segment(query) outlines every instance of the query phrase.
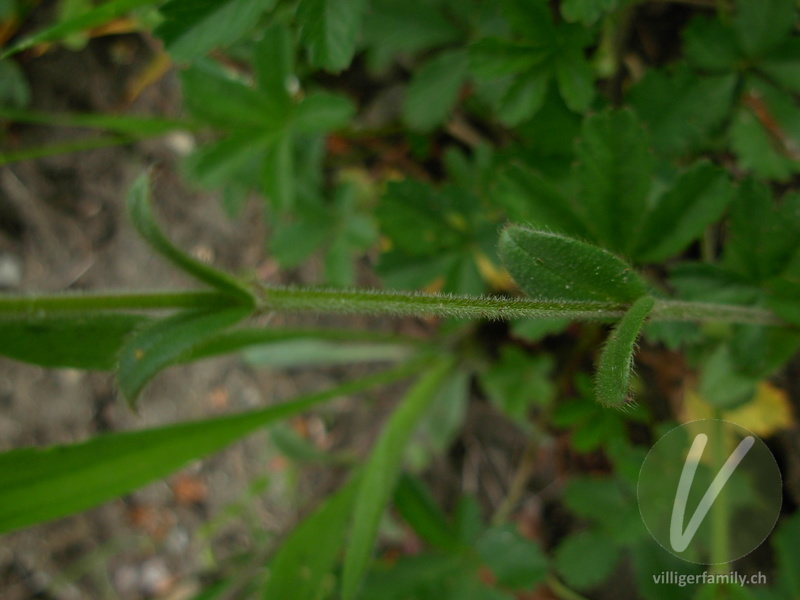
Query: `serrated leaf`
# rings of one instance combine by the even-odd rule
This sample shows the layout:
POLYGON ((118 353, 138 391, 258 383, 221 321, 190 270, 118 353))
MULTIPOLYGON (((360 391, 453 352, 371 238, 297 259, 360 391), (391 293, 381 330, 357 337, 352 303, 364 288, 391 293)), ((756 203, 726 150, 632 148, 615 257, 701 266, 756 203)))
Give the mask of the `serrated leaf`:
POLYGON ((346 530, 357 488, 358 478, 353 478, 327 499, 290 532, 268 564, 268 577, 263 589, 263 599, 268 600, 279 598, 291 598, 295 600, 317 600, 325 579, 333 569, 341 547, 344 542, 346 530))
POLYGON ((401 52, 413 53, 430 48, 455 42, 463 36, 455 23, 442 12, 439 5, 428 0, 408 0, 401 3, 394 0, 376 0, 370 3, 370 10, 365 14, 362 32, 363 42, 375 52, 381 54, 379 62, 386 63, 394 55, 401 52))
POLYGON ((786 40, 759 63, 759 70, 764 73, 780 86, 796 94, 800 92, 800 39, 792 37, 786 40))
POLYGON ((515 126, 535 115, 544 104, 550 84, 551 74, 549 69, 535 69, 514 79, 496 108, 497 117, 505 124, 511 127, 515 126))
POLYGON ((743 275, 710 263, 691 262, 677 265, 671 269, 669 282, 671 286, 678 290, 680 298, 685 300, 734 304, 754 304, 760 296, 760 288, 743 275))
POLYGON ((632 484, 627 484, 624 479, 596 476, 582 476, 573 479, 566 484, 563 494, 563 500, 568 509, 577 516, 585 518, 592 522, 599 531, 619 544, 628 544, 643 539, 651 540, 646 528, 638 511, 630 509, 636 504, 636 491, 632 484))
POLYGON ((282 102, 276 104, 273 99, 262 94, 205 63, 199 63, 181 72, 184 104, 187 110, 199 120, 222 129, 241 128, 249 131, 275 129, 281 128, 286 115, 282 102))
POLYGON ((548 562, 546 557, 537 544, 520 536, 513 526, 492 527, 484 532, 476 542, 476 549, 484 563, 488 567, 499 584, 508 588, 529 590, 544 579, 547 572, 548 562))
POLYGON ((478 79, 495 80, 500 77, 525 73, 545 63, 550 57, 550 51, 532 45, 495 37, 487 37, 470 44, 468 51, 470 72, 478 79))
POLYGON ((116 365, 118 352, 127 336, 150 319, 144 315, 104 313, 46 313, 39 315, 32 313, 18 316, 0 318, 0 355, 50 368, 70 368, 94 370, 112 370, 116 365))
POLYGON ((519 348, 512 346, 503 346, 499 359, 493 362, 489 368, 481 374, 480 381, 493 405, 511 419, 524 424, 528 423, 529 411, 532 406, 545 407, 552 401, 555 391, 550 375, 554 363, 549 356, 531 356, 519 348))
POLYGON ((288 213, 293 207, 295 203, 295 183, 293 143, 292 134, 285 132, 268 146, 265 154, 262 174, 263 192, 275 212, 279 214, 288 213))
POLYGON ((403 109, 404 118, 411 128, 428 131, 442 124, 447 118, 455 103, 467 75, 468 57, 464 49, 455 49, 441 53, 423 65, 415 72, 407 89, 403 109))
POLYGON ((618 0, 566 0, 560 4, 561 13, 565 20, 569 22, 579 22, 585 25, 592 25, 604 14, 617 8, 618 0))
POLYGON ((712 406, 723 408, 727 408, 738 405, 752 397, 757 381, 753 378, 741 373, 734 363, 728 346, 720 345, 703 363, 700 373, 698 392, 703 399, 712 406))
POLYGON ((581 238, 590 237, 584 223, 576 216, 572 199, 564 195, 552 184, 541 175, 520 165, 512 165, 499 174, 495 190, 498 200, 509 214, 509 218, 514 222, 522 222, 581 238))
POLYGON ((450 360, 440 360, 427 370, 406 395, 401 404, 393 413, 375 445, 364 469, 353 512, 353 522, 344 562, 341 593, 344 600, 353 600, 357 594, 368 565, 378 529, 379 522, 393 491, 407 442, 431 399, 451 368, 450 360))
POLYGON ((581 203, 577 205, 584 223, 598 243, 611 250, 626 253, 635 241, 634 235, 640 225, 646 210, 646 200, 650 185, 652 165, 647 138, 641 126, 630 110, 618 110, 591 115, 584 122, 576 148, 577 164, 575 174, 580 182, 580 193, 581 203))
POLYGON ((729 23, 723 23, 720 19, 701 16, 696 16, 682 32, 685 54, 689 63, 696 68, 705 71, 718 72, 735 71, 737 61, 741 59, 741 54, 734 30, 729 23))
POLYGON ((22 448, 0 453, 0 534, 75 513, 119 496, 166 475, 193 459, 218 450, 256 429, 307 410, 325 401, 366 389, 410 374, 412 368, 405 366, 344 384, 278 405, 246 413, 146 430, 101 435, 83 443, 45 448, 22 448))
POLYGON ((776 370, 787 363, 797 350, 800 345, 800 333, 797 329, 783 326, 734 325, 733 330, 734 335, 731 344, 734 360, 743 373, 756 378, 765 378, 773 375, 776 370))
POLYGON ((182 356, 209 339, 225 328, 243 319, 251 313, 250 307, 235 307, 206 311, 186 311, 150 323, 130 336, 120 350, 117 378, 120 389, 129 405, 135 406, 138 395, 148 381, 163 369, 179 361, 182 356))
POLYGON ((736 12, 733 23, 742 47, 748 57, 757 57, 775 46, 796 24, 798 17, 795 0, 737 0, 736 7, 736 12))
POLYGON ((676 255, 704 232, 705 228, 718 220, 733 197, 733 189, 726 171, 703 161, 697 163, 681 175, 670 189, 659 198, 654 208, 647 213, 638 240, 634 254, 639 262, 658 262, 676 255))
POLYGON ((154 33, 164 41, 167 52, 180 61, 190 61, 205 54, 214 47, 230 45, 239 40, 245 32, 258 22, 260 15, 274 6, 275 0, 168 0, 160 10, 165 20, 155 28, 154 33))
POLYGON ((648 127, 654 150, 669 156, 677 156, 706 144, 708 139, 730 114, 738 79, 734 73, 700 76, 693 72, 684 64, 680 64, 671 71, 648 70, 644 76, 629 92, 628 99, 648 127))
POLYGON ((300 133, 326 133, 346 126, 355 112, 352 102, 343 96, 326 92, 314 92, 305 97, 295 110, 293 117, 293 128, 300 133))
POLYGON ((556 79, 561 96, 566 104, 572 111, 580 113, 585 112, 590 106, 595 95, 594 82, 594 72, 591 66, 584 56, 580 48, 572 46, 563 49, 557 55, 555 61, 555 71, 556 79))
POLYGON ((800 326, 800 282, 783 279, 775 279, 768 282, 768 287, 767 304, 773 312, 788 323, 798 326, 800 326))
POLYGON ((202 145, 187 158, 185 165, 194 182, 209 189, 218 188, 235 180, 240 173, 253 165, 258 158, 270 144, 270 140, 264 137, 263 133, 257 130, 235 130, 228 137, 212 143, 202 145))
POLYGON ((608 407, 621 405, 627 400, 629 393, 629 382, 636 342, 639 335, 645 319, 656 303, 652 297, 646 296, 636 301, 612 331, 603 349, 597 369, 596 382, 596 392, 598 403, 608 407))
POLYGON ((289 88, 294 72, 294 59, 291 34, 287 27, 278 24, 274 24, 264 29, 261 39, 255 46, 253 64, 256 86, 280 110, 288 113, 291 103, 291 96, 289 88))
POLYGON ((504 0, 500 3, 504 15, 514 30, 522 35, 538 44, 545 46, 553 46, 556 41, 556 34, 549 5, 545 0, 504 0))
POLYGON ((789 267, 793 258, 800 249, 800 194, 787 194, 778 205, 773 201, 770 189, 763 183, 751 178, 742 182, 731 207, 728 237, 723 258, 723 267, 737 272, 754 281, 764 281, 781 274, 789 267))
POLYGON ((751 171, 762 178, 786 181, 791 175, 800 171, 800 161, 796 149, 800 140, 800 121, 798 121, 796 103, 792 95, 756 77, 748 77, 746 81, 745 93, 742 98, 742 106, 736 111, 729 131, 732 147, 745 171, 751 171))
POLYGON ((646 293, 646 286, 636 273, 621 260, 606 250, 562 235, 515 226, 506 229, 500 237, 499 252, 506 267, 518 285, 531 297, 541 299, 610 302, 632 302, 646 293))
POLYGON ((568 586, 583 590, 593 587, 603 582, 612 572, 620 557, 619 549, 612 540, 595 531, 571 534, 559 544, 555 551, 554 558, 555 568, 568 586))
POLYGON ((300 24, 300 38, 307 50, 309 62, 312 66, 325 69, 330 72, 338 72, 349 65, 354 55, 365 4, 363 0, 301 0, 297 9, 297 17, 300 24))
POLYGON ((127 206, 130 217, 135 228, 151 247, 185 272, 199 280, 225 293, 229 294, 240 303, 251 307, 254 302, 252 295, 245 285, 234 278, 222 272, 187 255, 171 243, 158 228, 151 210, 149 186, 149 173, 144 173, 135 180, 128 195, 127 206))

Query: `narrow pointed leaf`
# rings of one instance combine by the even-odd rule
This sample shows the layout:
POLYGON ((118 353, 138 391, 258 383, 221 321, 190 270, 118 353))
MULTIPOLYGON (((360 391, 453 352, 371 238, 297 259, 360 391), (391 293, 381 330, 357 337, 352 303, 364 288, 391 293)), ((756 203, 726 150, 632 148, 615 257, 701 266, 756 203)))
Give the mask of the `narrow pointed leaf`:
POLYGON ((308 53, 309 62, 313 66, 335 72, 342 70, 349 65, 355 52, 357 39, 360 30, 365 0, 301 0, 297 9, 298 19, 301 24, 300 38, 308 53))
POLYGON ((363 472, 353 513, 353 523, 345 557, 342 585, 343 600, 353 600, 356 596, 369 563, 372 550, 377 534, 380 519, 391 497, 400 468, 406 447, 415 426, 419 421, 451 367, 451 360, 441 360, 426 372, 411 389, 390 418, 374 448, 363 472))
POLYGON ((636 301, 612 331, 601 354, 596 377, 596 393, 598 402, 605 406, 619 406, 627 400, 629 392, 629 381, 631 372, 636 341, 639 335, 645 319, 656 303, 652 297, 646 296, 636 301))
POLYGON ((286 111, 291 104, 291 96, 289 90, 289 84, 294 72, 294 56, 291 35, 287 27, 275 23, 263 31, 262 38, 255 47, 254 58, 255 79, 259 90, 265 94, 277 106, 282 106, 286 111))
POLYGON ((330 497, 293 529, 269 563, 269 576, 263 590, 263 599, 268 600, 279 598, 291 598, 295 600, 317 600, 325 579, 331 572, 334 566, 339 552, 344 543, 345 535, 359 479, 353 478, 330 497))
POLYGON ((124 344, 119 354, 118 384, 128 404, 134 406, 139 394, 149 380, 166 367, 179 361, 181 357, 225 328, 234 324, 250 314, 250 309, 245 307, 234 307, 209 311, 186 311, 154 322, 135 332, 124 344))
POLYGON ((0 355, 50 368, 70 368, 94 370, 112 370, 116 365, 118 353, 127 336, 150 319, 144 315, 103 313, 53 313, 39 314, 35 313, 0 318, 0 355))
POLYGON ((11 108, 0 106, 0 119, 24 123, 31 123, 51 126, 74 127, 97 129, 133 137, 154 136, 165 134, 177 130, 197 130, 198 124, 192 121, 140 115, 121 115, 94 113, 60 112, 48 112, 26 109, 11 108))
POLYGON ((154 33, 163 40, 168 53, 177 60, 188 61, 198 58, 217 46, 226 46, 238 41, 241 36, 257 22, 261 14, 274 5, 275 0, 168 0, 160 10, 165 20, 157 26, 154 33))
POLYGON ((230 293, 242 303, 252 306, 253 300, 251 293, 242 283, 229 275, 220 271, 189 256, 172 244, 158 228, 151 210, 149 194, 149 177, 147 172, 136 179, 129 193, 128 200, 128 210, 134 225, 141 236, 158 252, 184 271, 196 278, 224 292, 230 293))
POLYGON ((82 443, 44 448, 23 448, 0 453, 0 534, 78 512, 129 492, 151 481, 167 475, 191 460, 216 451, 261 427, 307 410, 323 402, 345 395, 355 393, 405 377, 419 369, 419 363, 410 363, 278 405, 246 413, 145 430, 102 435, 82 443))
POLYGON ((562 235, 512 225, 502 233, 499 244, 499 252, 511 276, 529 296, 544 300, 566 300, 612 302, 632 302, 647 292, 645 284, 627 264, 606 250, 562 235))
POLYGON ((0 58, 4 58, 21 51, 42 43, 62 40, 76 33, 80 33, 93 27, 107 23, 139 7, 156 4, 162 0, 111 0, 78 15, 73 18, 57 23, 43 30, 24 38, 7 49, 0 53, 0 58))

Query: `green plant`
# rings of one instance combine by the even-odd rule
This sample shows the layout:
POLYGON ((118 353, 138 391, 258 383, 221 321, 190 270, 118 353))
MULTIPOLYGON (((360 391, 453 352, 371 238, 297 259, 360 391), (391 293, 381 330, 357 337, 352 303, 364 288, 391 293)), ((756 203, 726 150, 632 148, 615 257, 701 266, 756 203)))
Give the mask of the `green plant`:
MULTIPOLYGON (((638 591, 648 597, 727 597, 735 591, 722 585, 701 590, 658 587, 647 576, 669 568, 682 569, 648 537, 634 505, 636 476, 646 449, 629 434, 635 422, 652 436, 682 416, 652 409, 652 395, 632 375, 637 341, 680 351, 700 379, 690 390, 709 414, 729 418, 738 407, 760 405, 765 380, 788 362, 800 344, 800 197, 794 188, 799 143, 797 9, 793 0, 741 0, 688 14, 678 60, 653 66, 628 86, 623 62, 631 29, 644 5, 627 1, 509 0, 498 3, 407 0, 334 0, 192 2, 115 0, 96 7, 75 2, 76 15, 10 45, 3 59, 40 44, 60 41, 134 10, 145 28, 157 6, 161 20, 153 30, 179 65, 188 121, 121 115, 53 115, 26 110, 14 65, 1 114, 7 120, 94 128, 112 134, 91 143, 115 145, 181 128, 211 135, 184 163, 187 178, 197 186, 225 190, 225 207, 235 214, 249 191, 260 193, 273 230, 269 249, 283 266, 294 266, 320 250, 325 264, 323 286, 271 287, 250 276, 231 276, 186 255, 159 230, 151 213, 148 174, 136 180, 127 199, 131 221, 152 248, 204 286, 190 291, 0 296, 0 355, 45 366, 116 371, 117 386, 133 410, 146 383, 170 365, 246 350, 278 365, 383 357, 397 366, 287 403, 246 413, 136 432, 108 434, 71 446, 14 449, 0 455, 0 531, 5 532, 76 512, 134 489, 260 428, 342 396, 417 375, 362 466, 352 468, 342 488, 315 507, 270 556, 264 598, 508 598, 543 584, 561 598, 577 598, 605 582, 623 560, 633 565, 638 591), (445 450, 461 428, 473 374, 491 403, 524 430, 529 442, 506 498, 488 520, 473 497, 459 498, 451 519, 418 479, 403 467, 418 431, 427 431, 434 453, 445 450), (567 431, 576 454, 600 453, 605 465, 601 474, 570 473, 562 504, 579 524, 548 547, 522 536, 508 519, 525 489, 535 449, 567 431), (278 310, 441 318, 439 331, 427 339, 353 331, 289 330, 251 326, 252 319, 278 310), (404 65, 405 96, 400 114, 371 130, 353 124, 363 107, 341 73, 346 68, 375 82, 396 64, 404 65), (427 547, 423 553, 395 561, 371 560, 382 517, 390 504, 427 547), (377 273, 391 291, 355 288, 354 260, 381 240, 377 273), (545 345, 572 322, 585 322, 567 359, 545 345), (479 321, 512 321, 498 349, 482 347, 479 321), (397 165, 380 165, 381 140, 404 148, 408 176, 397 180, 397 165), (593 380, 581 369, 588 356, 597 364, 593 380), (377 176, 358 165, 377 161, 377 176)), ((782 598, 797 595, 791 538, 797 514, 782 521, 774 540, 777 569, 774 584, 757 597, 782 598)), ((66 150, 46 147, 4 152, 4 163, 66 150)))

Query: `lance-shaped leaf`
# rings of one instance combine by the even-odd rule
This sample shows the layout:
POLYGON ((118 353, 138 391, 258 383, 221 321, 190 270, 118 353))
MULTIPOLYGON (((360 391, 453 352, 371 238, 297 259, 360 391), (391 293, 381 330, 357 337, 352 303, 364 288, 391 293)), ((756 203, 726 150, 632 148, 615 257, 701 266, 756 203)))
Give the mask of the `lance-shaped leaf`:
POLYGON ((173 245, 158 228, 152 213, 149 196, 149 175, 145 173, 137 178, 128 194, 128 210, 134 225, 138 232, 154 249, 180 268, 194 277, 214 287, 235 297, 242 303, 253 306, 253 299, 251 293, 241 282, 227 274, 220 271, 189 256, 173 245))
POLYGON ((82 12, 73 18, 62 21, 24 38, 7 49, 0 53, 0 58, 4 58, 41 43, 63 40, 71 35, 83 32, 96 26, 109 23, 118 17, 138 8, 158 3, 160 0, 111 0, 89 10, 82 12))
POLYGON ((162 39, 168 52, 177 60, 189 61, 199 57, 215 47, 229 45, 237 41, 249 29, 253 27, 262 13, 274 5, 275 0, 168 0, 160 11, 165 20, 155 28, 155 34, 162 39))
POLYGON ((499 252, 506 267, 517 284, 531 297, 546 300, 560 300, 614 302, 631 302, 646 294, 646 285, 627 264, 606 250, 562 235, 512 225, 501 234, 499 245, 499 252))
POLYGON ((356 596, 368 564, 377 533, 380 519, 391 497, 401 465, 405 449, 416 425, 422 417, 452 365, 450 360, 440 360, 426 372, 411 389, 390 418, 374 448, 363 472, 354 508, 351 533, 346 553, 342 581, 342 597, 346 600, 353 600, 356 596))
POLYGON ((217 450, 261 427, 302 412, 328 400, 355 393, 408 376, 420 368, 418 362, 407 364, 278 405, 246 413, 145 430, 101 435, 83 443, 45 448, 23 448, 0 453, 0 534, 81 511, 131 491, 151 481, 167 475, 189 461, 217 450))
POLYGON ((636 341, 639 335, 645 319, 656 303, 652 297, 644 296, 634 303, 612 331, 602 352, 598 366, 596 378, 596 393, 598 402, 605 406, 619 406, 627 400, 629 392, 629 383, 636 341))
POLYGON ((139 394, 149 380, 166 367, 179 361, 183 355, 212 338, 221 331, 246 317, 251 312, 249 307, 234 307, 207 311, 185 311, 154 322, 135 332, 126 342, 120 351, 117 377, 120 389, 129 405, 134 406, 139 394))
POLYGON ((50 368, 71 368, 93 370, 112 370, 116 365, 118 353, 127 336, 151 319, 143 315, 103 313, 51 313, 39 314, 35 313, 0 318, 0 355, 50 368))
POLYGON ((299 4, 297 10, 298 19, 301 24, 300 37, 307 50, 310 65, 334 72, 340 71, 349 65, 355 52, 357 39, 361 24, 365 0, 302 0, 299 4))
POLYGON ((263 598, 291 598, 295 600, 316 600, 326 578, 332 570, 343 543, 357 488, 358 478, 353 478, 334 494, 328 498, 296 527, 291 532, 269 563, 269 575, 263 591, 263 598))

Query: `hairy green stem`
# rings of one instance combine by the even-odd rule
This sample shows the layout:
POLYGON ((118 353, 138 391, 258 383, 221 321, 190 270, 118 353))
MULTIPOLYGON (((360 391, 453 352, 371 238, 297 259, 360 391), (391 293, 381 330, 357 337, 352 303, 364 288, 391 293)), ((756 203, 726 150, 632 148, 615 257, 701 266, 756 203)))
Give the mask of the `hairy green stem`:
MULTIPOLYGON (((258 285, 257 313, 276 311, 363 314, 403 316, 438 316, 468 319, 565 318, 576 320, 615 320, 622 317, 628 307, 623 303, 537 300, 522 298, 464 296, 405 292, 278 287, 258 285)), ((8 296, 0 295, 0 316, 41 311, 119 311, 160 310, 184 308, 212 308, 237 304, 241 301, 225 292, 177 291, 107 294, 68 293, 51 295, 8 296)), ((664 300, 657 300, 649 319, 655 321, 720 321, 740 324, 785 325, 768 310, 757 307, 664 300)))
POLYGON ((215 292, 196 291, 117 293, 101 294, 75 292, 49 295, 18 295, 12 296, 0 295, 0 315, 13 315, 22 313, 51 312, 131 311, 148 310, 163 310, 183 308, 213 308, 232 305, 236 302, 232 297, 215 292))

